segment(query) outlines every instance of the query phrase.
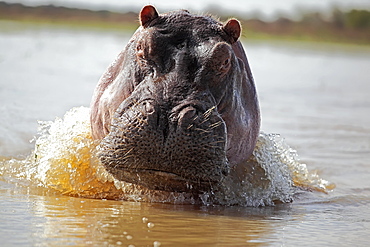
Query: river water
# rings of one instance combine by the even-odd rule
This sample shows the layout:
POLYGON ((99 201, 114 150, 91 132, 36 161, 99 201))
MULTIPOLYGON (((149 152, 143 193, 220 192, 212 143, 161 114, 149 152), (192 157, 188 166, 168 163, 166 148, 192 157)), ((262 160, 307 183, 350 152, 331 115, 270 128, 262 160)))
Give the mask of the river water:
POLYGON ((292 203, 256 207, 179 203, 175 200, 159 203, 137 197, 126 200, 109 200, 123 197, 120 185, 106 178, 96 178, 89 166, 93 144, 89 141, 88 106, 94 88, 100 76, 128 40, 131 34, 115 32, 70 30, 38 26, 31 26, 2 21, 0 40, 0 238, 2 246, 62 246, 66 245, 89 246, 258 246, 366 246, 370 240, 370 113, 369 83, 370 53, 366 48, 290 43, 275 43, 246 40, 245 46, 256 82, 262 113, 262 130, 266 133, 280 133, 280 137, 267 134, 262 137, 274 143, 261 145, 277 146, 293 155, 295 169, 305 167, 325 180, 318 179, 312 187, 314 192, 295 193, 292 203))

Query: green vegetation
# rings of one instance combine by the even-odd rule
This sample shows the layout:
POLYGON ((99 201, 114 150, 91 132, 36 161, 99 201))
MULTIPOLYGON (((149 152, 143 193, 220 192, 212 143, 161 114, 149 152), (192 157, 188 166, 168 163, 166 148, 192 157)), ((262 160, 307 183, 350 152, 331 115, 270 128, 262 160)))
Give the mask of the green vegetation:
MULTIPOLYGON (((295 21, 282 17, 272 22, 267 22, 257 19, 247 19, 236 16, 242 23, 243 27, 243 37, 250 39, 261 39, 266 40, 270 39, 324 42, 361 45, 370 45, 370 11, 364 10, 352 10, 345 12, 338 9, 333 9, 330 16, 324 16, 320 13, 308 13, 302 14, 301 20, 295 21)), ((45 25, 54 25, 71 28, 85 28, 107 30, 127 30, 134 31, 138 26, 137 13, 130 12, 124 13, 119 13, 107 11, 95 11, 80 9, 61 7, 56 7, 51 5, 34 7, 29 7, 19 4, 11 4, 0 2, 0 20, 8 20, 32 24, 45 25)), ((214 9, 210 12, 219 16, 224 20, 228 18, 223 16, 214 9)))
POLYGON ((351 10, 350 12, 343 14, 344 24, 346 26, 351 28, 362 29, 369 31, 370 27, 370 11, 362 10, 351 10))
POLYGON ((242 20, 242 21, 246 36, 249 36, 253 38, 273 38, 304 41, 326 42, 362 45, 370 45, 370 11, 364 10, 352 10, 348 12, 343 12, 337 9, 333 9, 330 16, 323 16, 319 13, 307 13, 302 16, 300 20, 296 21, 288 19, 282 17, 273 22, 264 22, 256 19, 242 20))
POLYGON ((21 5, 23 4, 11 4, 3 2, 0 2, 0 20, 23 22, 26 25, 48 26, 50 25, 76 29, 81 28, 97 29, 102 30, 135 30, 138 26, 137 17, 137 13, 130 12, 126 13, 118 13, 107 11, 95 11, 84 9, 61 7, 57 7, 52 5, 32 7, 21 5))

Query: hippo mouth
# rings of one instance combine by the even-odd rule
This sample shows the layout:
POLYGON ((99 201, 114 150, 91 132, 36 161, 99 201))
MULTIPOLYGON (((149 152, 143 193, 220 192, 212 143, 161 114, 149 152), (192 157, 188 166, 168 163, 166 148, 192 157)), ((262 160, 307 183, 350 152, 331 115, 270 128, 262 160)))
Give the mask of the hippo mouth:
MULTIPOLYGON (((185 192, 204 191, 208 190, 216 185, 216 181, 204 181, 200 180, 196 181, 182 177, 174 173, 163 171, 149 169, 131 170, 127 170, 117 169, 111 170, 109 169, 112 174, 115 174, 116 179, 139 185, 151 190, 172 191, 181 192, 185 192)), ((218 184, 221 181, 217 181, 218 184)))
POLYGON ((117 111, 112 123, 110 133, 100 142, 98 155, 105 168, 118 180, 136 184, 154 190, 185 192, 193 191, 210 191, 229 173, 229 163, 226 157, 225 144, 226 128, 217 111, 212 106, 205 111, 199 111, 194 107, 190 106, 182 107, 175 107, 175 113, 162 112, 156 105, 148 107, 152 102, 144 101, 126 109, 123 103, 117 111), (169 116, 162 119, 165 115, 169 116))

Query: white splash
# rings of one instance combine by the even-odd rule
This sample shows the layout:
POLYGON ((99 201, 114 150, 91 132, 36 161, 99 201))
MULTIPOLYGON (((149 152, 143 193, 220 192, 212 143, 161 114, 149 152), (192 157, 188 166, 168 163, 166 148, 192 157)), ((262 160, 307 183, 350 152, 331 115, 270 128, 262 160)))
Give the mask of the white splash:
POLYGON ((319 178, 316 174, 308 172, 306 165, 299 163, 296 151, 292 149, 277 135, 260 133, 255 150, 246 167, 239 171, 234 171, 239 176, 238 180, 232 176, 225 179, 220 186, 210 193, 205 193, 198 195, 188 193, 166 192, 149 190, 139 186, 117 180, 105 170, 95 155, 96 143, 92 140, 90 128, 89 114, 90 108, 80 107, 72 109, 66 113, 63 119, 58 118, 53 121, 39 123, 39 136, 35 143, 35 149, 31 155, 23 160, 11 159, 0 163, 0 177, 4 178, 9 181, 15 180, 59 191, 64 194, 84 197, 172 203, 179 204, 189 204, 201 203, 205 205, 216 204, 231 205, 254 206, 274 205, 275 201, 286 202, 292 201, 295 193, 301 188, 312 190, 326 191, 332 189, 333 185, 319 178))

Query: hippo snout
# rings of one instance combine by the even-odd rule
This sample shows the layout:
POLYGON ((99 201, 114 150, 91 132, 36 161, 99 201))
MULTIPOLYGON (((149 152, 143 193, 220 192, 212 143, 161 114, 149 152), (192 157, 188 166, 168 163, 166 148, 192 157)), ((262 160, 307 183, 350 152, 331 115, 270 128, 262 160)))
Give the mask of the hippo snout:
POLYGON ((112 121, 110 132, 101 142, 99 156, 106 168, 120 180, 138 184, 151 189, 176 191, 201 190, 209 190, 210 186, 219 182, 223 177, 229 173, 229 166, 226 157, 226 127, 215 107, 204 108, 205 103, 183 103, 166 110, 166 104, 160 104, 153 100, 149 99, 136 104, 127 104, 125 101, 117 111, 112 121))
POLYGON ((165 128, 162 126, 167 126, 170 124, 174 125, 175 128, 190 128, 195 120, 199 117, 198 114, 203 114, 207 109, 203 110, 202 102, 192 103, 184 103, 176 106, 171 110, 167 112, 167 111, 163 109, 163 106, 156 105, 154 100, 146 100, 141 103, 143 111, 141 112, 144 119, 146 119, 153 125, 157 124, 159 128, 165 128), (164 115, 168 115, 168 119, 169 123, 159 123, 159 121, 168 121, 162 118, 164 115))

